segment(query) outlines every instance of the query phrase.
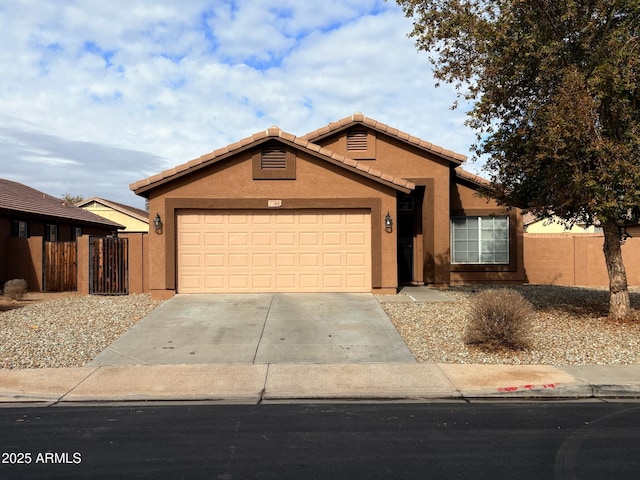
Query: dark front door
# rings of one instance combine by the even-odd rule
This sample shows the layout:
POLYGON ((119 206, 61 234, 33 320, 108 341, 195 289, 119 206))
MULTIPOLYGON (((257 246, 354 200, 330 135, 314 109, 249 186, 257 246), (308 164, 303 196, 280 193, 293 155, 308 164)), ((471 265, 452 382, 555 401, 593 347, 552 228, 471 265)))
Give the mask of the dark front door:
POLYGON ((400 284, 407 284, 413 282, 413 255, 414 229, 414 217, 413 212, 399 212, 398 219, 398 246, 397 251, 398 259, 398 279, 400 284))

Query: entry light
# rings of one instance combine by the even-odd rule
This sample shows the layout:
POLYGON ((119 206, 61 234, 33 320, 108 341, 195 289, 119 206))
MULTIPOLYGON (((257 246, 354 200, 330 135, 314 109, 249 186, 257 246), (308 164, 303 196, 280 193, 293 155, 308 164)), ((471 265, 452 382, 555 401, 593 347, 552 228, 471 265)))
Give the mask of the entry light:
POLYGON ((161 234, 163 229, 163 224, 160 216, 158 212, 154 220, 154 224, 155 232, 159 234, 161 234))
POLYGON ((392 231, 393 226, 393 222, 389 212, 386 214, 385 221, 385 231, 389 233, 392 231))

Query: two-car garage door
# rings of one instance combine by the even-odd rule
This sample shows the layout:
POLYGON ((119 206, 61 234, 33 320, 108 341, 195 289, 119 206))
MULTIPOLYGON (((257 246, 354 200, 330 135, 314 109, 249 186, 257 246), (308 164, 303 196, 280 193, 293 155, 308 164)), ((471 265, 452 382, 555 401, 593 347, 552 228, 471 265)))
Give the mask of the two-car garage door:
POLYGON ((282 211, 219 213, 203 211, 184 211, 177 215, 177 288, 179 293, 299 292, 371 292, 371 221, 369 210, 319 211, 282 211))

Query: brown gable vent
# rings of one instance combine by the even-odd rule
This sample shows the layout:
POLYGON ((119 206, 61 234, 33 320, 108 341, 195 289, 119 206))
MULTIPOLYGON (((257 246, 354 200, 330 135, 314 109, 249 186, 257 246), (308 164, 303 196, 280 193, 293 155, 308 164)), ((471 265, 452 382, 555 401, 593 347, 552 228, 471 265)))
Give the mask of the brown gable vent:
POLYGON ((265 170, 282 169, 286 169, 286 151, 284 145, 276 144, 272 144, 268 145, 263 145, 261 153, 261 169, 265 170))
POLYGON ((364 128, 354 128, 347 131, 347 149, 351 151, 366 151, 368 147, 368 131, 364 128))

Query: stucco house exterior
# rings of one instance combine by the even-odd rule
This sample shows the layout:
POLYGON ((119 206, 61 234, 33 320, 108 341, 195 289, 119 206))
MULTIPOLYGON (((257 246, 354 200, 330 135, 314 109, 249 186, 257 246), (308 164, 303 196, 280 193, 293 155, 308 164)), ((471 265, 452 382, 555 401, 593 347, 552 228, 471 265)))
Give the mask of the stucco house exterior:
POLYGON ((121 232, 128 233, 149 232, 149 214, 144 210, 117 202, 98 197, 91 197, 75 204, 75 206, 84 209, 104 218, 111 220, 125 227, 121 232))
POLYGON ((465 157, 358 113, 299 137, 273 127, 129 186, 135 193, 149 199, 151 224, 149 238, 150 260, 149 287, 155 298, 166 298, 176 293, 293 292, 368 292, 392 294, 403 284, 424 284, 442 287, 457 283, 523 283, 524 275, 522 256, 522 215, 476 195, 484 180, 459 168, 465 157))

